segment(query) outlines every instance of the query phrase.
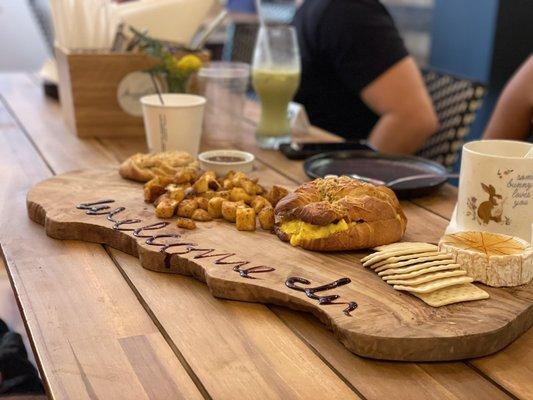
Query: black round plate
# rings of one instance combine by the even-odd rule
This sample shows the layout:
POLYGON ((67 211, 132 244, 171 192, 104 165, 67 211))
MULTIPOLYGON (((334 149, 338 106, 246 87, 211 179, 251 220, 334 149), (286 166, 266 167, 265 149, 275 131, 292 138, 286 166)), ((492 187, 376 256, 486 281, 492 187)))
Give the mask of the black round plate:
MULTIPOLYGON (((380 154, 375 152, 354 150, 325 153, 314 156, 306 160, 304 164, 304 170, 310 178, 319 178, 329 175, 345 175, 356 174, 362 176, 381 180, 385 182, 404 177, 421 174, 445 175, 447 171, 443 166, 435 162, 422 158, 413 156, 393 155, 380 154)), ((410 198, 428 195, 444 184, 447 180, 446 176, 441 176, 401 183, 392 188, 399 198, 410 198)))

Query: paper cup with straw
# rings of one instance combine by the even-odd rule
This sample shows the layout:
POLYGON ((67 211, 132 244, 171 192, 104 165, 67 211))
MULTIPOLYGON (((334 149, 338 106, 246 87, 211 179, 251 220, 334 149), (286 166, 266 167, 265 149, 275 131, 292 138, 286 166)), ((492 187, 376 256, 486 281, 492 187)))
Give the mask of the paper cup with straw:
POLYGON ((152 152, 172 150, 179 150, 186 151, 195 157, 197 156, 199 149, 202 132, 202 124, 205 105, 206 101, 204 97, 187 94, 176 94, 166 93, 159 96, 158 94, 145 96, 141 98, 146 136, 149 149, 152 152))

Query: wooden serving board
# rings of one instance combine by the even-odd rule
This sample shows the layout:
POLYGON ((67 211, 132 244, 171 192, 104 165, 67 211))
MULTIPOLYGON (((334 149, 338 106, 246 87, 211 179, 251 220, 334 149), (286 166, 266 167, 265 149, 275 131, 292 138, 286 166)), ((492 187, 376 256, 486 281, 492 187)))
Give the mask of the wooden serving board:
POLYGON ((295 248, 264 231, 240 232, 231 224, 221 221, 202 223, 193 232, 180 229, 174 224, 165 225, 154 216, 153 206, 143 202, 142 185, 121 179, 115 170, 94 170, 68 173, 42 182, 30 191, 27 198, 28 213, 31 219, 45 226, 46 232, 52 238, 81 240, 105 244, 138 257, 143 267, 154 271, 190 275, 207 284, 214 296, 228 299, 277 304, 313 313, 330 328, 347 348, 358 355, 378 359, 409 361, 433 361, 454 360, 487 355, 502 349, 533 325, 533 284, 509 289, 483 288, 490 293, 491 299, 434 308, 408 294, 393 290, 372 271, 364 268, 359 261, 364 253, 317 253, 295 248), (289 288, 285 282, 292 277, 304 278, 310 284, 296 283, 299 288, 315 287, 341 280, 337 287, 315 293, 320 296, 339 295, 334 304, 322 305, 302 291, 289 288), (87 215, 88 210, 76 208, 78 204, 99 202, 103 200, 114 200, 107 209, 95 209, 97 215, 87 215), (358 307, 352 311, 347 310, 355 303, 358 307))

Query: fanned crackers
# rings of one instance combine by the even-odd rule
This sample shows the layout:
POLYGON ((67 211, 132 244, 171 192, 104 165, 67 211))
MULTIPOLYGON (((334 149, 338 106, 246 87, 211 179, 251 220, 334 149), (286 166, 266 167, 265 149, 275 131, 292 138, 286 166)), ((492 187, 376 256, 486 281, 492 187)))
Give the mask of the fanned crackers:
MULTIPOLYGON (((384 265, 388 265, 388 264, 410 260, 414 257, 411 253, 406 255, 398 256, 394 256, 384 260, 375 263, 369 266, 371 267, 369 268, 376 269, 384 265)), ((430 252, 418 253, 417 256, 418 258, 425 257, 436 256, 442 254, 437 251, 433 251, 435 252, 430 252)))
POLYGON ((393 256, 400 256, 410 254, 414 254, 427 252, 434 251, 438 251, 438 247, 435 245, 419 243, 414 243, 413 246, 401 246, 393 247, 389 249, 388 246, 379 246, 384 249, 370 255, 362 259, 363 265, 366 267, 393 256))
POLYGON ((428 262, 424 262, 399 268, 392 268, 384 270, 378 273, 379 276, 399 275, 407 273, 425 269, 430 267, 444 265, 453 265, 459 269, 459 264, 454 264, 452 259, 443 259, 445 260, 440 260, 428 262))
POLYGON ((393 279, 408 279, 420 276, 434 272, 450 270, 457 270, 460 266, 457 264, 449 264, 447 265, 439 265, 410 272, 408 273, 397 274, 391 275, 381 276, 383 280, 387 282, 393 279))
MULTIPOLYGON (((452 259, 449 255, 445 254, 438 254, 424 257, 419 257, 408 259, 404 261, 394 262, 382 265, 373 269, 377 272, 379 272, 390 269, 403 267, 415 264, 433 261, 444 260, 450 260, 452 259)), ((421 253, 424 254, 426 253, 421 253)))
POLYGON ((452 255, 437 251, 437 246, 431 244, 402 242, 375 248, 376 252, 362 259, 363 265, 374 269, 383 280, 392 285, 394 289, 409 292, 433 307, 438 307, 460 302, 484 299, 488 298, 489 294, 473 285, 473 278, 469 277, 459 264, 456 264, 452 255))
POLYGON ((435 280, 418 285, 409 286, 403 285, 393 285, 394 289, 404 291, 415 293, 428 293, 451 286, 455 286, 461 284, 474 282, 471 277, 464 276, 462 277, 436 278, 435 280))
POLYGON ((432 307, 439 307, 456 303, 470 301, 480 300, 489 298, 489 294, 483 290, 470 283, 457 286, 454 286, 428 293, 411 293, 415 296, 419 298, 432 307))
POLYGON ((426 273, 422 275, 417 277, 404 279, 400 279, 392 277, 392 279, 385 281, 392 285, 402 285, 411 286, 433 281, 437 279, 461 276, 466 276, 466 271, 460 269, 448 270, 426 273))

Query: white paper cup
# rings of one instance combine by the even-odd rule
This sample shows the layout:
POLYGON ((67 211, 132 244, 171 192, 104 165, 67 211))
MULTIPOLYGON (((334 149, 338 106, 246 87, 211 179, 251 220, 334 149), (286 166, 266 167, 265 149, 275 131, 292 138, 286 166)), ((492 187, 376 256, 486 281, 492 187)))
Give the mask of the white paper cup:
POLYGON ((194 158, 198 154, 202 132, 202 124, 205 105, 206 101, 204 97, 186 94, 174 94, 166 93, 162 95, 164 105, 157 94, 145 96, 140 99, 142 106, 144 123, 148 146, 150 152, 154 152, 172 150, 179 150, 189 152, 194 158))
POLYGON ((533 145, 525 142, 498 140, 488 140, 471 142, 464 145, 463 150, 459 186, 458 201, 455 218, 447 232, 461 230, 487 231, 517 236, 527 241, 531 240, 533 219, 533 158, 524 158, 533 145))

